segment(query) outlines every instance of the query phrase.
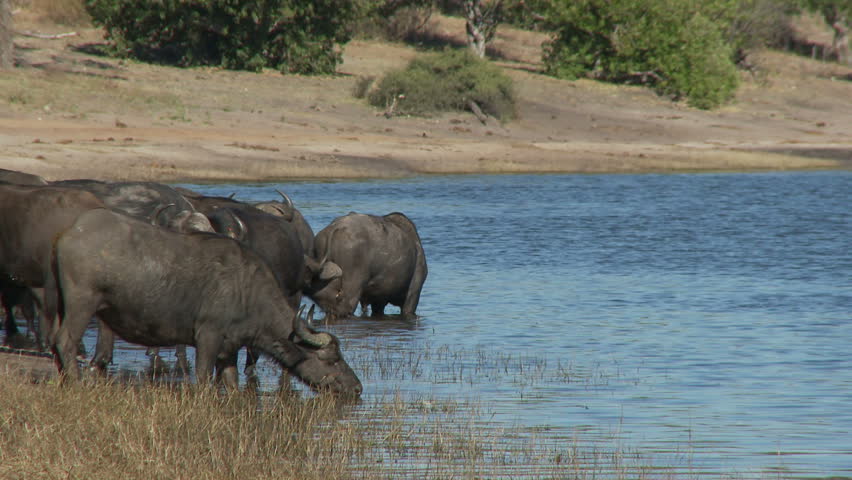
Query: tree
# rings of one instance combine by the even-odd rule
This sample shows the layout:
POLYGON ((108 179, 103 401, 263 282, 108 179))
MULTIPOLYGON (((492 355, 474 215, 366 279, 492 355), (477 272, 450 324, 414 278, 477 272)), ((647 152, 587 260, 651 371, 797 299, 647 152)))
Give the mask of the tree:
POLYGON ((13 68, 13 33, 10 0, 0 0, 0 70, 13 68))
POLYGON ((834 36, 832 44, 832 48, 836 55, 838 62, 850 65, 852 65, 852 57, 849 50, 849 19, 852 14, 852 0, 802 0, 802 6, 806 9, 816 12, 823 16, 826 22, 834 30, 834 36))
POLYGON ((350 39, 349 22, 357 16, 359 3, 355 0, 192 0, 85 0, 87 8, 95 23, 104 26, 113 53, 152 61, 182 65, 217 65, 225 68, 257 71, 263 68, 275 68, 284 72, 310 74, 333 73, 342 56, 339 47, 350 39))
POLYGON ((470 49, 477 57, 481 58, 485 57, 487 43, 491 41, 496 33, 497 25, 501 19, 503 7, 503 0, 463 0, 462 5, 466 23, 467 42, 470 49))
MULTIPOLYGON (((607 81, 646 84, 675 99, 684 98, 692 105, 699 108, 713 108, 732 98, 738 82, 732 46, 725 39, 726 24, 709 15, 707 8, 711 2, 685 2, 681 0, 564 0, 552 2, 544 14, 554 35, 543 47, 543 58, 546 72, 557 77, 574 78, 585 76, 607 81)), ((733 8, 734 2, 718 0, 719 7, 733 8)))

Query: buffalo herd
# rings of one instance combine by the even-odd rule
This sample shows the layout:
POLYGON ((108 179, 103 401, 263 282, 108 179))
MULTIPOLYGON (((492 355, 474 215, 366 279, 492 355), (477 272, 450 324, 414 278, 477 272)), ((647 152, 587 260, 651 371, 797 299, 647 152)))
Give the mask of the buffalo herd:
POLYGON ((382 316, 388 303, 399 307, 403 318, 414 318, 427 271, 425 255, 414 223, 401 212, 380 216, 353 213, 337 218, 316 234, 288 196, 278 190, 279 198, 259 203, 248 203, 152 182, 105 182, 83 179, 52 181, 24 172, 0 169, 0 293, 6 317, 6 343, 21 337, 13 313, 18 306, 37 345, 52 352, 60 373, 66 380, 79 378, 78 347, 92 319, 97 319, 98 341, 90 366, 102 372, 112 360, 114 336, 149 348, 154 357, 159 347, 177 346, 178 367, 188 369, 184 345, 195 346, 196 377, 200 383, 216 379, 230 387, 237 388, 237 353, 245 346, 247 372, 251 372, 258 355, 263 353, 314 390, 358 396, 363 385, 342 356, 338 338, 310 327, 315 307, 305 315, 301 297, 308 296, 331 319, 352 317, 360 304, 362 315, 382 316), (36 311, 42 312, 39 327, 35 328, 36 311))

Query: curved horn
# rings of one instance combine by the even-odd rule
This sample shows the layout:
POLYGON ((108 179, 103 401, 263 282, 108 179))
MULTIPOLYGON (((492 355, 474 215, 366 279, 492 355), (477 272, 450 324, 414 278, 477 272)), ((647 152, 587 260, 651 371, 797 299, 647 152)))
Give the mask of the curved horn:
POLYGON ((227 198, 232 200, 234 198, 235 194, 235 192, 232 192, 227 198))
POLYGON ((234 238, 240 241, 245 234, 246 234, 247 228, 243 221, 230 209, 225 209, 228 215, 234 220, 237 225, 238 231, 234 233, 234 238))
POLYGON ((295 316, 293 325, 294 333, 305 343, 317 348, 321 348, 331 343, 332 341, 332 336, 325 332, 319 332, 315 333, 311 331, 307 324, 308 322, 312 321, 314 312, 315 305, 312 305, 308 314, 308 320, 306 321, 302 316, 305 307, 303 304, 295 316))
POLYGON ((276 192, 283 198, 284 202, 288 207, 289 208, 294 208, 293 202, 291 200, 285 193, 280 190, 276 188, 276 192))
POLYGON ((152 225, 157 225, 159 216, 161 213, 170 207, 176 207, 176 203, 170 203, 165 205, 159 206, 152 214, 150 218, 152 225))
MULTIPOLYGON (((325 245, 325 252, 323 257, 320 263, 320 268, 327 262, 332 246, 334 242, 334 238, 338 231, 336 227, 332 232, 328 240, 325 245)), ((315 246, 316 249, 316 243, 315 246)))

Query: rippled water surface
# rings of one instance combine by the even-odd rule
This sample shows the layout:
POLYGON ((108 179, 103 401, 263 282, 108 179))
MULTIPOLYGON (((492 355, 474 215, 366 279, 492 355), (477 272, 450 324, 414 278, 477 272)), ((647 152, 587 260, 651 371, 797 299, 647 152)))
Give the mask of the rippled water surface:
MULTIPOLYGON (((852 172, 744 174, 487 176, 428 177, 404 180, 327 183, 312 182, 265 185, 185 185, 208 194, 230 195, 246 201, 276 198, 275 187, 287 192, 317 233, 334 218, 352 211, 377 214, 402 211, 418 224, 430 270, 418 310, 419 321, 354 319, 328 327, 344 341, 344 354, 365 382, 365 401, 397 395, 429 402, 460 399, 478 402, 491 424, 511 426, 585 444, 601 442, 648 457, 651 465, 675 468, 692 474, 754 478, 852 476, 852 229, 852 172)), ((275 383, 277 370, 268 363, 266 382, 275 383)))

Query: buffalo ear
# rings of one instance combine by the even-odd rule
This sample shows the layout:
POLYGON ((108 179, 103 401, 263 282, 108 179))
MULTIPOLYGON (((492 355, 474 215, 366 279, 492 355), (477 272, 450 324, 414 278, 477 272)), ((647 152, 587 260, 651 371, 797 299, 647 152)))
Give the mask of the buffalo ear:
POLYGON ((329 281, 341 277, 343 273, 341 267, 332 261, 327 261, 323 263, 321 270, 319 274, 319 278, 324 281, 329 281))

